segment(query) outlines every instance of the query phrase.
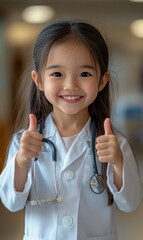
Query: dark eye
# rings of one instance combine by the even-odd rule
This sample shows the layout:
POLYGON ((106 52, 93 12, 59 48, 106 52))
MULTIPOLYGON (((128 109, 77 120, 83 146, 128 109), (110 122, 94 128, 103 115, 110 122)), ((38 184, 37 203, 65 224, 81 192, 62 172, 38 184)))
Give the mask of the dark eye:
POLYGON ((54 72, 52 75, 52 76, 57 77, 61 77, 63 75, 59 72, 54 72))
POLYGON ((83 72, 79 75, 82 77, 87 77, 91 76, 91 74, 87 72, 83 72))

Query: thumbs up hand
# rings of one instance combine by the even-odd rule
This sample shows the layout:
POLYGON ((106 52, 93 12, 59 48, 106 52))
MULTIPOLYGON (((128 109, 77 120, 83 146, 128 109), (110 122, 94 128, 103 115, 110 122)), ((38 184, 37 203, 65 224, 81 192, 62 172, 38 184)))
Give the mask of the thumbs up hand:
POLYGON ((28 164, 28 162, 31 158, 35 158, 38 157, 40 151, 41 151, 43 143, 42 140, 43 138, 41 134, 37 132, 36 133, 37 120, 34 114, 30 114, 29 116, 30 122, 29 121, 29 126, 28 130, 24 131, 24 132, 20 141, 20 146, 17 154, 16 159, 19 165, 24 165, 28 164))
POLYGON ((104 162, 106 162, 112 164, 117 167, 122 165, 123 158, 122 153, 120 148, 116 137, 113 133, 111 129, 111 125, 110 118, 106 118, 104 122, 104 127, 105 135, 99 136, 96 140, 96 146, 97 154, 99 158, 99 161, 104 162))

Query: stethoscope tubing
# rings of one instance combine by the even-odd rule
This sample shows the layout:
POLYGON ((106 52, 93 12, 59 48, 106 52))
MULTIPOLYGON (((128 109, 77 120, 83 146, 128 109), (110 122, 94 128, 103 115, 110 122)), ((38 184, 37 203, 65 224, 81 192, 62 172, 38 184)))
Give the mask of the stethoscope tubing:
POLYGON ((92 157, 93 167, 94 173, 95 175, 99 173, 98 172, 96 161, 95 145, 95 121, 93 118, 92 129, 92 144, 91 142, 92 146, 92 157))
POLYGON ((105 188, 105 183, 104 179, 102 175, 98 174, 98 170, 96 160, 95 143, 95 131, 96 133, 95 124, 95 119, 93 119, 92 128, 92 141, 91 145, 92 149, 92 154, 93 170, 93 176, 91 176, 89 183, 89 185, 92 191, 93 192, 97 194, 99 194, 103 192, 105 188))

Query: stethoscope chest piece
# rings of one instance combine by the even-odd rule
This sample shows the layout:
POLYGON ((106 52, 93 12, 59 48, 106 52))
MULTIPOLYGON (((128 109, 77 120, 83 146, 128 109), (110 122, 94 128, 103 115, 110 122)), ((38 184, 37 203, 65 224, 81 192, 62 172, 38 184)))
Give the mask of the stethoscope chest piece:
POLYGON ((90 187, 93 192, 97 194, 99 194, 103 192, 105 188, 105 182, 102 176, 98 174, 94 174, 90 179, 90 187))

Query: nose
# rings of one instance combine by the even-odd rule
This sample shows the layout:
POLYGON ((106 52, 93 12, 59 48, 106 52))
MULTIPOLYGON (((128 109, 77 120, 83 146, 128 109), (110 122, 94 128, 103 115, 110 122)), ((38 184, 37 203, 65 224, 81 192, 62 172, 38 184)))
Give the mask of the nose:
POLYGON ((67 78, 66 78, 64 82, 63 89, 66 90, 79 90, 79 88, 80 88, 78 84, 78 80, 75 78, 77 77, 71 76, 67 78))

